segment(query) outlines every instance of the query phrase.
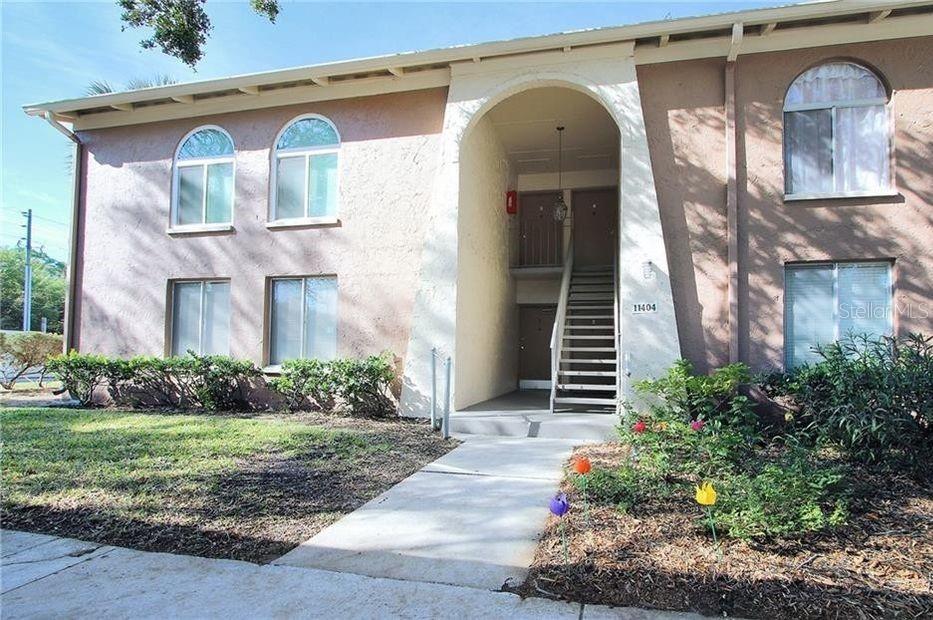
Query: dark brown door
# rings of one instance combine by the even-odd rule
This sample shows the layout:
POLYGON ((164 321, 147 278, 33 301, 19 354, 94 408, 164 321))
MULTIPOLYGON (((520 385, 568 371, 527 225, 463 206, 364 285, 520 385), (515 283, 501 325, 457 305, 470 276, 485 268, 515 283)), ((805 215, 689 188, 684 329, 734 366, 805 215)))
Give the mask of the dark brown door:
POLYGON ((582 190, 573 192, 574 260, 575 266, 611 265, 613 260, 613 246, 616 242, 616 235, 618 211, 617 189, 612 189, 582 190))
POLYGON ((555 220, 553 214, 553 207, 558 196, 557 192, 547 192, 543 193, 521 193, 519 207, 520 234, 519 245, 519 266, 534 266, 557 265, 563 263, 562 238, 563 232, 562 223, 555 220))
POLYGON ((555 306, 519 306, 520 347, 519 378, 523 380, 551 380, 550 355, 550 342, 555 318, 556 310, 555 306))

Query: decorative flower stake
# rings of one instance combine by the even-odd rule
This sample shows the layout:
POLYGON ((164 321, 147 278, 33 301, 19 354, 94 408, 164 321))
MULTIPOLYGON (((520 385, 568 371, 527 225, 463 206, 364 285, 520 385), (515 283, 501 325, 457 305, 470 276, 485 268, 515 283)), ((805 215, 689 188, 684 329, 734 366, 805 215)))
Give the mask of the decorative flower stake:
POLYGON ((550 511, 559 518, 559 527, 561 535, 564 559, 564 563, 569 565, 569 555, 564 520, 561 518, 570 510, 570 505, 565 493, 560 493, 550 500, 549 505, 550 511))
POLYGON ((591 461, 586 457, 579 457, 573 460, 573 469, 581 477, 584 508, 584 518, 588 528, 590 524, 587 491, 588 475, 592 469, 591 461))
POLYGON ((701 419, 696 419, 690 422, 690 428, 694 431, 698 431, 702 430, 706 423, 701 419))
POLYGON ((647 424, 643 420, 639 420, 633 425, 632 430, 637 434, 644 433, 647 429, 647 424))
POLYGON ((696 491, 695 498, 698 504, 705 507, 717 552, 717 556, 721 559, 722 555, 720 546, 718 542, 715 526, 715 522, 712 513, 712 508, 715 504, 717 499, 717 494, 713 485, 709 482, 705 482, 700 486, 696 486, 696 491))

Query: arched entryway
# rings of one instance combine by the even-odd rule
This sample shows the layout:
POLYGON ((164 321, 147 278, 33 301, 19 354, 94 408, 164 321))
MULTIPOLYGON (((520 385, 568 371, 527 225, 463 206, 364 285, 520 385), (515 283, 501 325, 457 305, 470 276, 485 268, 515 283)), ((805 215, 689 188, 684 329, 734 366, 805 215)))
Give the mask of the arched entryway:
MULTIPOLYGON (((534 391, 546 406, 552 385, 551 352, 552 334, 561 294, 561 278, 570 252, 578 268, 594 270, 586 289, 612 303, 612 265, 617 249, 618 195, 620 136, 614 119, 589 91, 564 85, 533 86, 525 88, 500 100, 474 117, 460 141, 459 176, 455 381, 457 387, 454 405, 457 410, 518 390, 534 391), (514 214, 507 211, 506 193, 516 192, 517 202, 514 214)), ((611 319, 593 319, 585 327, 588 332, 577 348, 615 348, 611 319)), ((615 365, 604 362, 600 375, 573 375, 589 382, 595 397, 615 398, 615 365)), ((521 398, 527 403, 534 393, 521 398)))

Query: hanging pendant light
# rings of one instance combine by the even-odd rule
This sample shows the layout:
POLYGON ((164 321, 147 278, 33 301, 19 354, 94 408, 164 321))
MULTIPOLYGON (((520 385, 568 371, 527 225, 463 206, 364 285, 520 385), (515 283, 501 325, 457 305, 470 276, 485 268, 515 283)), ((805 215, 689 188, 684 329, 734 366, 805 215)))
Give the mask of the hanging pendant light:
POLYGON ((559 144, 558 153, 558 194, 557 199, 553 206, 553 216, 556 222, 563 222, 567 215, 568 209, 563 197, 562 184, 562 133, 565 128, 559 125, 556 129, 558 133, 558 140, 559 144))

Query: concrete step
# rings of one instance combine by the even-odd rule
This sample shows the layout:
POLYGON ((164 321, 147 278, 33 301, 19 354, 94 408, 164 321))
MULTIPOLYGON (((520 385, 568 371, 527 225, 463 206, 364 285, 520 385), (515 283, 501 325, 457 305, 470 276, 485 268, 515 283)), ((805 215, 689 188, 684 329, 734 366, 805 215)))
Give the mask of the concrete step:
MULTIPOLYGON (((576 364, 582 364, 615 365, 617 364, 617 359, 594 358, 592 359, 566 358, 561 358, 559 363, 576 364)), ((566 348, 562 350, 566 351, 566 348)))
POLYGON ((614 398, 567 397, 562 396, 554 398, 555 405, 598 405, 610 407, 614 407, 618 401, 614 398))
POLYGON ((573 376, 587 376, 610 377, 618 376, 616 371, 579 370, 558 370, 558 375, 573 376))
POLYGON ((561 351, 570 352, 615 352, 615 347, 563 347, 561 351))
POLYGON ((529 437, 549 439, 568 439, 586 441, 603 441, 615 439, 618 419, 612 412, 600 411, 596 413, 570 412, 550 412, 545 410, 532 412, 521 411, 481 412, 457 412, 450 415, 450 427, 452 432, 473 435, 512 437, 529 437))
MULTIPOLYGON (((613 310, 615 305, 593 304, 571 303, 567 305, 570 312, 578 311, 609 310, 613 310)), ((604 315, 609 318, 612 318, 612 315, 604 315)))
POLYGON ((607 292, 611 293, 614 289, 611 285, 593 284, 572 284, 570 288, 571 294, 581 292, 607 292))
POLYGON ((574 335, 565 333, 563 337, 564 340, 610 340, 614 339, 614 334, 600 335, 574 335))
POLYGON ((558 389, 565 391, 584 391, 607 392, 615 392, 617 387, 613 384, 558 384, 558 389))
POLYGON ((614 324, 596 325, 572 325, 565 323, 565 332, 569 330, 582 330, 605 331, 614 331, 614 324))

